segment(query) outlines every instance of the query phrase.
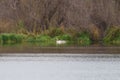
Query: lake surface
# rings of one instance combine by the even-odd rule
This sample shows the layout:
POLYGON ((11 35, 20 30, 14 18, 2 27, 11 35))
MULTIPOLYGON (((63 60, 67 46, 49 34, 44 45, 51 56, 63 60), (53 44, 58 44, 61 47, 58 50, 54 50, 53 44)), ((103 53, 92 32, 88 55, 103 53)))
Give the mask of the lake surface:
POLYGON ((120 80, 120 54, 63 54, 47 54, 43 53, 45 54, 0 54, 0 80, 120 80))

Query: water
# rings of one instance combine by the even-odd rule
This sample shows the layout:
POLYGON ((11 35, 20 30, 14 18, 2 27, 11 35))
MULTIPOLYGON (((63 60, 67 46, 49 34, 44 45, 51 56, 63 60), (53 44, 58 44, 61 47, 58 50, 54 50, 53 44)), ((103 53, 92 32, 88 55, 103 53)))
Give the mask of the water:
POLYGON ((1 54, 0 61, 0 80, 120 80, 120 55, 118 54, 1 54))

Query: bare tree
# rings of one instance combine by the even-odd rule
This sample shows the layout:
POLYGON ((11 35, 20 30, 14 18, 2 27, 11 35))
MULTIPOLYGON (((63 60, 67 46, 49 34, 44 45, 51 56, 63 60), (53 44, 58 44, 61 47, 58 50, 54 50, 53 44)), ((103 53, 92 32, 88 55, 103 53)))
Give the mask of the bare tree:
POLYGON ((40 28, 44 30, 50 28, 48 27, 54 26, 58 27, 62 25, 65 27, 75 28, 78 30, 83 29, 81 28, 89 29, 92 23, 92 25, 94 25, 103 32, 105 31, 108 26, 119 26, 120 24, 120 1, 118 0, 80 0, 42 0, 0 0, 0 18, 6 18, 15 21, 15 23, 19 22, 19 20, 22 20, 25 24, 27 29, 31 31, 34 28, 40 28))

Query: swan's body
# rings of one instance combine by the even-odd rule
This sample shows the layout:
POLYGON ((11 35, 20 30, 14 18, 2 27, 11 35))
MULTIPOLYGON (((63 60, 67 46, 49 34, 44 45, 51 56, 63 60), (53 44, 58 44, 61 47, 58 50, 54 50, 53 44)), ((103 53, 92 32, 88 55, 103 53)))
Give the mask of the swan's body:
POLYGON ((56 43, 57 44, 65 44, 68 43, 64 40, 58 40, 57 38, 56 43))
POLYGON ((65 44, 67 42, 63 40, 59 40, 55 42, 58 44, 65 44))

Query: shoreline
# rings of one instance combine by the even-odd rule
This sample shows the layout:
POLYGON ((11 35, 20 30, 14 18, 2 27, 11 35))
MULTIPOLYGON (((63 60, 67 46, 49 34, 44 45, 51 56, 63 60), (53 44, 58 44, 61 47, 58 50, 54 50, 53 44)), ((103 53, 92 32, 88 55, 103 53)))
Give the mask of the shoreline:
POLYGON ((11 53, 16 54, 20 54, 18 53, 23 54, 27 54, 25 53, 33 54, 31 53, 38 54, 46 54, 44 53, 53 54, 57 54, 55 53, 62 54, 87 54, 85 53, 90 54, 120 54, 120 47, 7 47, 9 48, 5 47, 1 47, 0 50, 0 54, 10 54, 11 53))

